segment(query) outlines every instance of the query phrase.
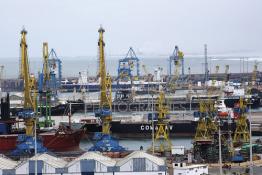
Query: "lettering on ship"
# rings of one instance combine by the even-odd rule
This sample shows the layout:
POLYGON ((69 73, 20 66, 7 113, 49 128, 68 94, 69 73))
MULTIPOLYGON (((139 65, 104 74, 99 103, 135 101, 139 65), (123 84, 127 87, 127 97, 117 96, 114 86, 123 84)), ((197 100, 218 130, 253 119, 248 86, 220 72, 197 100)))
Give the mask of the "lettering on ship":
MULTIPOLYGON (((152 125, 141 125, 140 128, 141 131, 145 131, 152 130, 153 128, 152 125)), ((172 130, 173 128, 173 127, 171 124, 169 127, 170 132, 172 130)), ((158 130, 158 126, 156 126, 158 125, 154 126, 154 129, 157 130, 158 130)), ((168 126, 166 126, 165 128, 167 131, 168 127, 168 126)))

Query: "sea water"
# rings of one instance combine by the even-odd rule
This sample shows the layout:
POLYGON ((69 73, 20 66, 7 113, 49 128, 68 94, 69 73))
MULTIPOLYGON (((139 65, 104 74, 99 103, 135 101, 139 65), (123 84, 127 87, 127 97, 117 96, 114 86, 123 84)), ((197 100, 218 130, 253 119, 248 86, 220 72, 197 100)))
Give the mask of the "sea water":
MULTIPOLYGON (((210 73, 215 72, 216 65, 220 66, 219 72, 221 73, 225 72, 225 65, 229 65, 230 67, 229 73, 246 72, 250 72, 252 71, 255 60, 261 61, 261 58, 248 58, 243 59, 243 56, 214 56, 209 57, 208 62, 210 73)), ((60 57, 62 64, 62 73, 63 77, 78 77, 79 73, 83 71, 87 71, 89 76, 94 76, 97 74, 98 66, 98 60, 96 56, 85 57, 60 57)), ((142 69, 142 65, 146 65, 147 72, 153 74, 155 69, 159 67, 163 68, 163 74, 167 74, 169 67, 168 55, 164 56, 149 56, 145 57, 137 55, 140 59, 140 70, 141 74, 145 74, 144 70, 142 69)), ((19 73, 19 57, 14 57, 12 58, 0 58, 1 62, 1 65, 4 65, 4 78, 17 78, 19 73)), ((191 56, 189 57, 185 56, 185 73, 188 73, 189 66, 191 73, 204 73, 204 56, 191 56)), ((106 56, 106 65, 107 71, 113 76, 117 76, 118 60, 124 58, 124 56, 106 56)), ((42 70, 42 58, 29 58, 30 66, 30 72, 36 75, 40 71, 42 70)))

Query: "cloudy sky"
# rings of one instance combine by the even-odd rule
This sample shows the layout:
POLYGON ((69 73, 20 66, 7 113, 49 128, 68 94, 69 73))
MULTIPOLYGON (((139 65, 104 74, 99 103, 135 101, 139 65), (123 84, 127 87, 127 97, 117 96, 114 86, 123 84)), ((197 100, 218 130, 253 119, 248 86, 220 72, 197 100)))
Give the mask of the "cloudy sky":
POLYGON ((262 56, 262 0, 0 0, 0 57, 17 57, 19 54, 20 31, 24 25, 28 33, 29 56, 34 57, 41 57, 42 53, 42 42, 49 41, 49 47, 54 47, 60 55, 73 57, 78 56, 92 56, 97 54, 97 49, 98 29, 101 24, 105 29, 106 53, 110 55, 126 54, 129 46, 133 46, 138 53, 148 55, 167 55, 171 53, 175 45, 179 45, 182 50, 187 54, 203 53, 203 43, 208 43, 209 54, 242 54, 262 56))

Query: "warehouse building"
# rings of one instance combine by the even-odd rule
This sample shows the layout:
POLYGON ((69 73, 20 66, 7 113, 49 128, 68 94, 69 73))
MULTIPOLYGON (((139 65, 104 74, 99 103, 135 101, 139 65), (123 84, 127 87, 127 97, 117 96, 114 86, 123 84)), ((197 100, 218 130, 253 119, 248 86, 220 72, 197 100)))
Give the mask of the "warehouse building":
POLYGON ((17 162, 14 161, 8 158, 3 155, 0 155, 0 175, 15 174, 15 167, 17 166, 17 162))
POLYGON ((156 157, 142 151, 136 151, 123 158, 113 159, 109 157, 105 156, 98 152, 87 152, 83 154, 77 158, 69 162, 46 153, 37 155, 31 158, 26 161, 23 161, 18 164, 15 162, 10 160, 0 159, 0 163, 3 162, 0 166, 1 170, 1 174, 7 175, 16 174, 22 175, 27 174, 34 174, 36 165, 38 174, 67 175, 107 175, 134 175, 138 174, 143 175, 163 175, 167 174, 167 171, 165 163, 163 159, 156 157))
POLYGON ((134 151, 134 152, 130 154, 124 158, 120 159, 116 164, 116 170, 115 175, 131 175, 135 174, 146 175, 165 175, 167 171, 165 163, 166 162, 162 159, 142 151, 134 151))
POLYGON ((104 175, 112 175, 115 167, 116 161, 106 156, 103 156, 101 153, 97 152, 87 152, 82 155, 68 164, 67 166, 68 174, 91 174, 91 173, 95 175, 103 174, 104 175))
POLYGON ((37 160, 37 170, 38 174, 51 174, 56 175, 64 173, 68 172, 67 171, 67 169, 65 167, 67 163, 67 162, 62 159, 56 157, 48 154, 46 153, 42 154, 39 154, 33 157, 26 161, 20 163, 16 168, 16 174, 35 174, 35 167, 36 163, 35 160, 37 160))

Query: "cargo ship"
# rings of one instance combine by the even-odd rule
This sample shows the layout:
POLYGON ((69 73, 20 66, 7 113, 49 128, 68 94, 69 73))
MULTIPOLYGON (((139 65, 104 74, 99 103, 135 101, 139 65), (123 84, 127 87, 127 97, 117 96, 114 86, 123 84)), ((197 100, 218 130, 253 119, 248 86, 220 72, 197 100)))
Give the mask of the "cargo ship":
MULTIPOLYGON (((55 152, 76 151, 80 151, 79 144, 83 135, 83 130, 79 128, 80 129, 74 129, 70 127, 70 125, 66 127, 62 126, 61 126, 57 129, 53 129, 48 131, 38 130, 37 130, 39 138, 41 139, 43 144, 49 151, 55 152)), ((7 94, 7 97, 1 99, 1 109, 0 132, 0 152, 3 153, 7 153, 15 149, 16 148, 18 135, 24 133, 24 130, 16 130, 12 129, 12 125, 16 122, 13 118, 10 118, 10 109, 9 94, 7 94)))
MULTIPOLYGON (((80 150, 79 145, 80 142, 82 137, 83 132, 82 130, 68 131, 63 131, 57 130, 59 131, 53 131, 41 133, 38 135, 41 139, 43 143, 43 147, 44 145, 49 151, 54 152, 78 151, 80 150)), ((3 153, 7 153, 15 149, 17 144, 17 142, 18 134, 6 134, 4 135, 0 135, 0 152, 3 153)))
MULTIPOLYGON (((153 128, 152 123, 148 122, 130 122, 112 121, 111 124, 111 132, 113 136, 123 139, 130 138, 151 138, 152 136, 152 132, 153 128)), ((170 137, 193 137, 195 134, 198 122, 196 121, 184 120, 181 120, 177 121, 170 121, 168 127, 169 131, 170 137)), ((87 134, 87 138, 92 138, 92 134, 96 132, 100 132, 102 128, 99 124, 91 123, 87 123, 89 124, 84 124, 83 127, 87 134)), ((229 130, 234 131, 236 126, 234 122, 230 125, 226 122, 225 121, 221 127, 223 131, 227 131, 229 130)), ((154 126, 155 132, 158 129, 156 125, 154 126)))
MULTIPOLYGON (((148 110, 149 100, 151 101, 152 95, 145 94, 143 95, 138 95, 131 99, 129 98, 128 93, 132 94, 130 89, 129 92, 125 92, 128 94, 120 94, 116 92, 114 100, 112 106, 112 111, 115 112, 128 111, 126 112, 135 111, 144 111, 148 110)), ((51 105, 51 116, 57 116, 66 115, 69 111, 69 107, 71 103, 71 109, 72 113, 85 111, 88 112, 92 112, 97 109, 98 109, 99 105, 99 100, 91 100, 85 101, 82 99, 76 99, 74 100, 66 100, 62 101, 62 100, 55 104, 51 105)), ((199 106, 199 99, 206 99, 210 98, 209 96, 203 93, 204 94, 191 94, 191 102, 188 98, 188 94, 185 94, 177 96, 173 95, 174 96, 169 97, 169 104, 172 110, 186 109, 188 110, 191 109, 197 109, 199 106)), ((256 109, 261 107, 261 99, 262 93, 258 90, 253 90, 251 95, 245 95, 243 91, 239 89, 234 91, 239 93, 226 92, 226 95, 222 98, 228 108, 233 108, 235 103, 239 103, 238 102, 241 96, 247 99, 250 99, 252 109, 256 109)), ((16 116, 19 112, 23 110, 23 107, 20 105, 11 104, 10 111, 13 116, 16 116)), ((215 100, 219 99, 219 94, 214 94, 211 98, 215 100)), ((155 104, 157 95, 154 95, 153 100, 155 104)), ((11 99, 11 103, 16 100, 11 99)), ((22 103, 19 99, 19 104, 23 104, 22 103)), ((92 96, 92 93, 88 94, 92 96)), ((19 97, 13 97, 14 99, 19 97)), ((44 115, 45 110, 43 110, 44 115)))

